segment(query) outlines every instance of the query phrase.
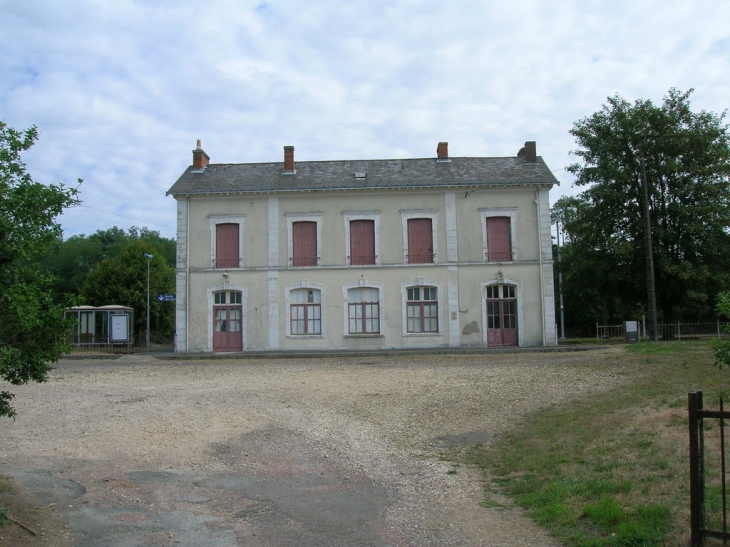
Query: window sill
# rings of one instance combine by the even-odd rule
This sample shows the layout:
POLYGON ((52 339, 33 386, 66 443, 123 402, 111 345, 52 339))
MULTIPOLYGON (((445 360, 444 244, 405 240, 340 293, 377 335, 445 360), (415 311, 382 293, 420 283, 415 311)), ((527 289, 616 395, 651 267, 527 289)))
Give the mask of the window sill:
POLYGON ((407 332, 403 334, 403 337, 435 337, 442 336, 442 333, 438 332, 407 332))
POLYGON ((386 337, 382 334, 378 333, 363 333, 361 334, 346 334, 345 333, 344 338, 382 338, 386 337))
POLYGON ((325 337, 324 335, 318 334, 288 334, 287 333, 286 338, 291 339, 324 339, 325 337))

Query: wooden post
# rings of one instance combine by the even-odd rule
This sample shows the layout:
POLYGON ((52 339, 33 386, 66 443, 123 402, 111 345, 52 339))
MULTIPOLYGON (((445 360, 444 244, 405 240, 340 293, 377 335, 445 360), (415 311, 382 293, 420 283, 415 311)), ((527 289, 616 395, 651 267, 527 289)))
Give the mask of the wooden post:
POLYGON ((703 422, 698 412, 703 408, 702 391, 688 393, 689 433, 690 489, 690 501, 691 547, 702 547, 704 540, 701 531, 704 521, 704 492, 703 463, 703 422))

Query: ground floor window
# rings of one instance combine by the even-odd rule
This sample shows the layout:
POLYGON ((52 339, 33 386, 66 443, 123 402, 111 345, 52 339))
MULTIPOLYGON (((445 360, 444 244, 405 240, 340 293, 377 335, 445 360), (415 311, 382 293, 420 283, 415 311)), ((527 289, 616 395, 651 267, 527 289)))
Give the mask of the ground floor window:
POLYGON ((321 316, 321 292, 316 289, 303 288, 290 291, 290 331, 292 335, 318 335, 322 333, 321 316))
POLYGON ((348 300, 349 334, 380 334, 380 304, 379 289, 366 287, 354 288, 348 290, 348 300))
POLYGON ((407 300, 406 304, 407 316, 407 333, 438 333, 438 296, 436 287, 413 287, 407 289, 407 300))

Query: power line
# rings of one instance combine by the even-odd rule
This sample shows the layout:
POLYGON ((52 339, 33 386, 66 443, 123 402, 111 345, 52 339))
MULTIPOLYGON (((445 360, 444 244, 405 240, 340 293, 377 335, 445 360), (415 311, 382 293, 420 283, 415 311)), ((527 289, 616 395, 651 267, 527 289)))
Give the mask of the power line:
POLYGON ((133 217, 131 217, 112 212, 106 211, 85 205, 81 204, 79 206, 107 214, 111 215, 116 216, 130 220, 134 220, 139 222, 143 222, 148 224, 152 224, 157 226, 161 226, 169 228, 176 228, 173 226, 167 225, 133 217))

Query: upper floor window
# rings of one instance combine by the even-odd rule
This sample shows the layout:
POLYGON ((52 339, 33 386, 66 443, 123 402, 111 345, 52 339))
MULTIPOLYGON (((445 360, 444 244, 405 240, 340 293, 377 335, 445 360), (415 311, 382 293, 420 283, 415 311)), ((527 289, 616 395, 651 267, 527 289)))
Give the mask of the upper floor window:
POLYGON ((368 287, 358 287, 348 289, 348 334, 380 334, 380 292, 378 288, 368 287))
POLYGON ((293 222, 292 229, 293 244, 292 263, 293 266, 317 266, 317 227, 316 222, 307 221, 293 222))
POLYGON ((374 265, 379 263, 379 226, 380 214, 378 210, 373 212, 343 212, 344 218, 347 265, 374 265))
POLYGON ((238 268, 240 265, 239 248, 239 225, 232 223, 216 224, 216 251, 215 268, 238 268))
POLYGON ((242 267, 243 242, 242 236, 244 217, 241 215, 233 216, 213 216, 209 217, 210 222, 211 244, 211 261, 212 267, 225 269, 242 267))
POLYGON ((404 247, 404 261, 409 264, 420 264, 433 263, 437 261, 436 238, 438 212, 431 210, 415 210, 411 211, 401 211, 403 223, 404 247))
POLYGON ((496 209, 494 210, 481 210, 482 218, 483 243, 484 249, 484 260, 488 262, 509 262, 515 260, 515 241, 516 235, 515 230, 516 214, 516 210, 512 209, 496 209))
POLYGON ((373 220, 352 220, 350 223, 350 265, 368 265, 375 264, 375 232, 373 220))
POLYGON ((408 219, 408 263, 412 264, 417 263, 432 263, 434 255, 433 250, 432 223, 431 219, 426 218, 408 219))
POLYGON ((319 213, 315 214, 287 214, 288 226, 288 242, 289 262, 291 266, 298 267, 310 267, 319 265, 321 257, 321 220, 322 214, 319 213))
POLYGON ((407 313, 406 331, 409 333, 439 333, 438 316, 438 292, 436 287, 418 287, 411 287, 407 289, 406 313, 407 313))
POLYGON ((302 288, 290 291, 289 297, 290 301, 290 331, 291 335, 318 335, 322 334, 321 300, 321 291, 317 289, 307 288, 302 288))

